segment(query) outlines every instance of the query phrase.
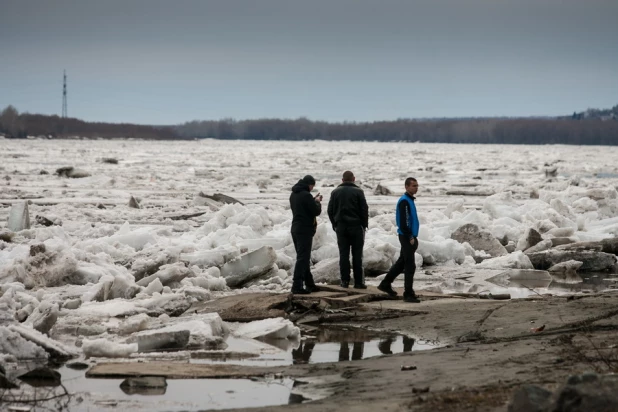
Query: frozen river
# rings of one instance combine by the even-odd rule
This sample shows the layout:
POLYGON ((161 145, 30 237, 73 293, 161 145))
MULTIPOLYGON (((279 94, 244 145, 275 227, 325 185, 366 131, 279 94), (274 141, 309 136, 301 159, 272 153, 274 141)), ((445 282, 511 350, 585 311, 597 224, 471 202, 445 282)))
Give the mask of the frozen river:
MULTIPOLYGON (((572 284, 538 279, 525 289, 509 287, 509 277, 498 276, 509 270, 533 269, 527 250, 531 231, 538 233, 547 249, 555 244, 612 239, 618 232, 618 156, 614 147, 472 145, 362 142, 214 141, 140 141, 116 140, 0 140, 0 342, 39 341, 38 345, 50 345, 46 337, 32 337, 21 328, 41 328, 42 319, 51 314, 58 318, 47 331, 66 351, 81 358, 136 358, 139 345, 153 345, 152 333, 177 334, 188 330, 190 347, 220 347, 228 335, 234 336, 234 347, 264 356, 281 350, 254 340, 267 334, 297 343, 300 333, 297 327, 280 317, 260 324, 224 323, 216 313, 178 318, 167 315, 196 303, 247 292, 288 292, 295 255, 289 232, 291 221, 288 199, 292 185, 308 173, 317 179, 315 191, 325 195, 312 255, 313 272, 318 282, 337 283, 338 272, 336 239, 325 212, 330 192, 340 183, 343 171, 353 170, 371 208, 364 255, 364 267, 370 284, 393 263, 399 252, 394 223, 394 208, 406 177, 417 177, 420 187, 416 200, 421 222, 415 289, 443 293, 509 293, 514 297, 546 293, 575 293, 612 287, 603 277, 572 284), (492 245, 454 240, 456 230, 467 224, 477 225, 492 245), (22 208, 26 201, 32 228, 8 232, 10 212, 22 208), (200 196, 221 193, 243 202, 229 205, 200 196), (250 266, 243 269, 230 263, 249 251, 254 253, 250 266), (85 177, 57 176, 57 168, 72 167, 85 177), (129 207, 131 196, 137 200, 140 208, 129 207)), ((0 360, 11 371, 16 360, 43 356, 39 346, 12 347, 0 360)), ((564 269, 573 273, 578 267, 577 262, 564 269)))
MULTIPOLYGON (((150 212, 175 212, 191 208, 193 196, 199 192, 228 194, 248 204, 286 205, 290 187, 308 172, 317 178, 316 189, 327 195, 340 180, 343 171, 352 170, 366 192, 370 205, 377 209, 392 207, 393 198, 373 195, 373 190, 379 182, 398 194, 402 191, 402 180, 409 176, 418 178, 421 185, 419 207, 428 210, 444 207, 455 198, 446 193, 473 192, 481 196, 464 196, 467 206, 480 206, 487 194, 510 190, 516 199, 528 199, 533 189, 552 188, 560 189, 566 181, 581 180, 584 186, 615 186, 618 179, 618 167, 615 161, 617 148, 548 145, 542 146, 426 144, 416 143, 245 141, 227 141, 205 140, 189 142, 108 140, 89 141, 79 140, 1 140, 0 145, 0 171, 3 175, 1 201, 6 205, 21 199, 32 199, 35 205, 65 204, 56 208, 62 210, 65 217, 77 220, 85 216, 75 210, 91 204, 126 205, 131 194, 141 198, 143 206, 150 212), (80 179, 65 179, 54 176, 55 169, 71 165, 89 172, 91 177, 80 179), (545 170, 556 166, 558 175, 554 180, 546 179, 545 170), (102 163, 103 158, 116 158, 119 164, 102 163)), ((129 211, 121 209, 111 212, 96 212, 102 219, 121 220, 129 211)), ((151 220, 153 214, 144 211, 126 217, 140 221, 151 220)))
MULTIPOLYGON (((369 269, 380 273, 398 249, 393 223, 393 210, 398 196, 403 192, 403 180, 410 175, 417 178, 420 185, 417 204, 422 225, 420 254, 426 264, 458 264, 475 252, 453 244, 449 237, 461 225, 471 222, 488 231, 505 245, 516 244, 529 227, 547 231, 563 227, 562 234, 583 242, 615 236, 617 171, 615 147, 546 145, 540 146, 427 144, 422 143, 243 141, 26 140, 0 140, 0 227, 6 226, 11 205, 28 200, 31 221, 41 215, 62 225, 45 228, 39 225, 11 244, 4 244, 0 253, 0 264, 5 265, 4 282, 11 278, 5 269, 26 253, 25 245, 48 241, 52 249, 67 249, 91 282, 106 274, 131 275, 114 263, 129 267, 138 257, 147 260, 163 253, 167 256, 221 250, 222 259, 268 244, 278 251, 278 267, 289 272, 294 253, 289 232, 291 217, 288 202, 291 186, 307 173, 317 178, 316 190, 324 194, 324 206, 344 170, 353 170, 370 206, 370 229, 367 234, 366 259, 371 260, 369 269), (198 196, 200 192, 207 194, 222 193, 241 201, 246 206, 213 204, 198 196), (73 167, 90 175, 82 178, 59 177, 55 172, 61 167, 73 167), (140 202, 141 209, 128 207, 132 195, 140 202), (102 253, 97 260, 87 255, 102 253)), ((337 257, 335 238, 324 209, 314 243, 313 263, 337 257)), ((284 288, 288 282, 284 279, 278 285, 284 288)))

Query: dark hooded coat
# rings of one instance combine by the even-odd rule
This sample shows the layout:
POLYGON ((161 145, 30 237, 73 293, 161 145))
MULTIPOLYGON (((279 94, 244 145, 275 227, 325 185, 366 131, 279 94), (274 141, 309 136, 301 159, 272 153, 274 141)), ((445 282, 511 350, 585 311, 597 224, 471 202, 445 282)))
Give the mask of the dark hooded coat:
POLYGON ((301 234, 307 234, 314 235, 316 231, 317 225, 316 217, 321 214, 321 204, 314 199, 309 190, 309 185, 301 179, 300 181, 293 186, 291 195, 290 196, 290 205, 293 215, 291 230, 292 233, 301 234))

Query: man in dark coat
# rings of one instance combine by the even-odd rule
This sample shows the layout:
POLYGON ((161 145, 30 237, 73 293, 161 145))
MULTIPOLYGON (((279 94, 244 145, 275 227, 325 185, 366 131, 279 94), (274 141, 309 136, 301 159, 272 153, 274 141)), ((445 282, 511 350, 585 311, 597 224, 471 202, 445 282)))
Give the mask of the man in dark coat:
POLYGON ((415 178, 409 177, 404 182, 406 192, 401 196, 397 204, 396 211, 396 220, 398 237, 401 247, 400 255, 397 261, 393 264, 380 284, 379 283, 378 289, 392 296, 396 296, 397 292, 392 289, 392 283, 403 270, 404 274, 404 294, 403 298, 405 302, 409 302, 416 303, 420 302, 413 289, 413 279, 416 267, 415 260, 415 253, 418 247, 418 236, 420 225, 417 214, 414 195, 418 192, 418 183, 415 178))
POLYGON ((346 171, 343 175, 342 182, 331 194, 328 206, 328 215, 333 228, 336 232, 339 251, 339 261, 341 281, 341 286, 347 288, 350 282, 350 265, 349 258, 351 249, 352 255, 354 278, 354 288, 361 289, 366 289, 363 275, 362 260, 365 232, 368 226, 368 206, 362 189, 355 185, 355 177, 351 171, 346 171))
POLYGON ((315 180, 312 176, 307 175, 293 186, 290 198, 290 205, 293 215, 291 233, 297 256, 293 278, 292 293, 299 294, 307 294, 319 290, 315 283, 312 275, 310 271, 310 259, 313 237, 316 233, 317 223, 316 217, 321 214, 321 204, 322 196, 318 193, 315 197, 310 194, 315 185, 315 180))

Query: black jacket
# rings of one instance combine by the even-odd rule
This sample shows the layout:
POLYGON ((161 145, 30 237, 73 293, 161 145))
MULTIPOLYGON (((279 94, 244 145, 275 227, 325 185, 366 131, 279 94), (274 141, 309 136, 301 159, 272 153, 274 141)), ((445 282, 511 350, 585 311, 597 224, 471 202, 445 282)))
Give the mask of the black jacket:
POLYGON ((291 232, 301 234, 315 234, 317 225, 316 217, 321 214, 321 204, 314 199, 309 190, 309 186, 301 180, 293 186, 290 198, 290 205, 293 215, 291 230, 291 232))
POLYGON ((328 206, 328 212, 329 218, 334 229, 340 226, 350 227, 353 226, 361 226, 366 229, 368 226, 368 207, 363 190, 351 182, 344 182, 337 187, 331 194, 328 206))

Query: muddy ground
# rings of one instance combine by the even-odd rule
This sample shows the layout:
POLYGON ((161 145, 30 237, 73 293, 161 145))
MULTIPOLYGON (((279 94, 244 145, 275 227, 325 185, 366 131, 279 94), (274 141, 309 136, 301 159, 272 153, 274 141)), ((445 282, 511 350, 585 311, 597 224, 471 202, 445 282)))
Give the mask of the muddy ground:
POLYGON ((324 325, 353 327, 387 334, 393 332, 440 344, 436 349, 406 352, 347 362, 315 363, 270 367, 222 365, 192 365, 170 362, 158 362, 111 364, 101 363, 88 370, 89 377, 122 377, 144 375, 165 376, 170 379, 187 378, 283 376, 295 379, 294 396, 303 403, 240 410, 263 411, 447 411, 506 411, 513 392, 524 384, 535 384, 552 391, 563 385, 570 376, 587 372, 610 373, 618 370, 618 293, 592 293, 567 296, 535 295, 531 298, 500 300, 450 296, 425 292, 419 305, 390 299, 371 285, 366 291, 329 287, 308 296, 295 296, 284 294, 247 294, 231 296, 192 307, 190 313, 218 312, 226 321, 245 321, 283 315, 296 322, 307 337, 324 325))
POLYGON ((403 353, 350 362, 314 364, 272 368, 272 372, 300 379, 325 378, 324 384, 312 379, 307 388, 308 392, 324 390, 333 393, 325 399, 293 405, 259 408, 251 411, 366 411, 373 410, 398 411, 505 411, 514 389, 530 382, 552 390, 563 384, 569 376, 589 371, 607 373, 617 369, 618 361, 618 295, 613 293, 578 296, 540 296, 533 298, 513 300, 487 300, 426 297, 421 304, 409 304, 398 300, 376 301, 359 304, 373 309, 374 319, 363 310, 354 311, 356 315, 342 323, 359 327, 396 331, 426 339, 434 339, 448 345, 439 349, 403 353), (415 370, 402 370, 402 366, 415 366, 415 370))

